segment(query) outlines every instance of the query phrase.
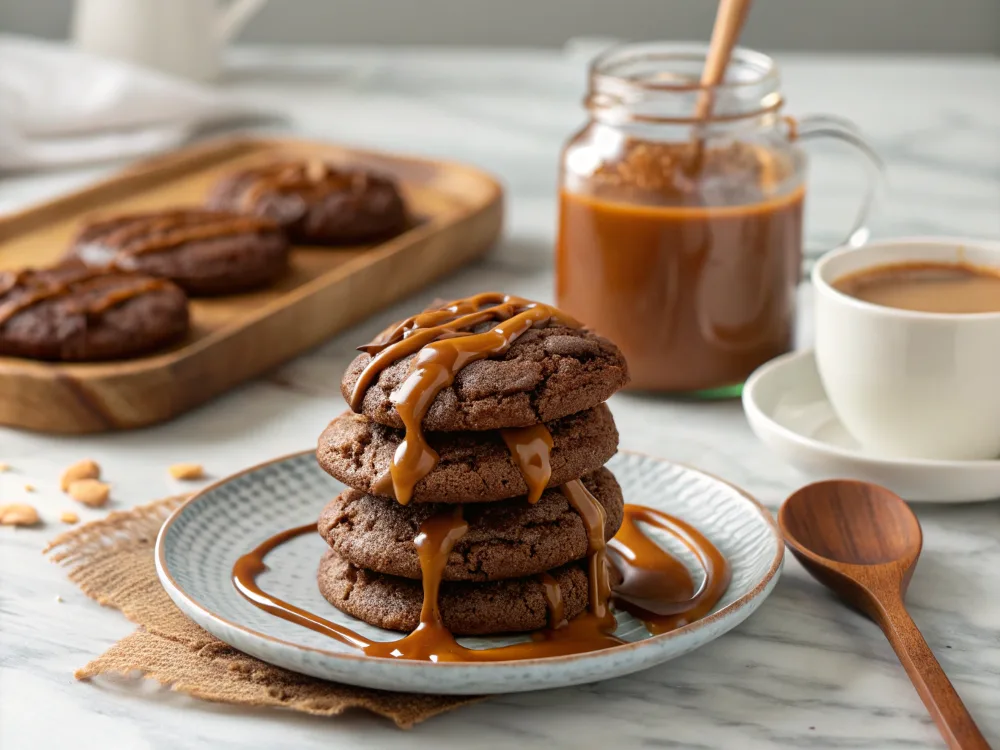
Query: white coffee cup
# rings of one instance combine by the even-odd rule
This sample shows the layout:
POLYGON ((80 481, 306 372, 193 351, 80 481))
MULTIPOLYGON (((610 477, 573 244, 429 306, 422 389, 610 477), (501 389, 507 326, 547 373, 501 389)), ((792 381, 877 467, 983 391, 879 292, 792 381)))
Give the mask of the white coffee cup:
POLYGON ((996 459, 1000 454, 1000 312, 965 314, 916 312, 877 305, 848 296, 832 286, 840 278, 865 269, 907 262, 961 262, 1000 270, 1000 243, 952 238, 911 238, 873 243, 862 247, 837 250, 823 257, 815 266, 811 277, 816 291, 816 320, 815 343, 818 369, 830 403, 847 430, 871 453, 889 457, 959 460, 996 459))
POLYGON ((225 5, 213 0, 77 0, 72 25, 72 37, 79 48, 98 55, 120 59, 169 74, 201 81, 210 81, 219 75, 222 48, 264 4, 267 0, 230 0, 225 5))

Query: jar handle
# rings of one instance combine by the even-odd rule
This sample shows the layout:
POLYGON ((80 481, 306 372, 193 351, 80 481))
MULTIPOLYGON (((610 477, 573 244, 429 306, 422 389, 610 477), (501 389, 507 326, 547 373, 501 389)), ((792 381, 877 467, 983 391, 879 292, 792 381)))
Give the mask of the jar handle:
MULTIPOLYGON (((843 240, 835 246, 858 247, 866 243, 870 235, 869 220, 885 188, 886 167, 881 157, 851 121, 831 115, 810 115, 797 120, 787 119, 790 139, 801 141, 816 140, 826 138, 843 142, 853 147, 863 158, 867 173, 867 182, 865 192, 853 223, 843 240)), ((833 247, 823 248, 806 248, 806 258, 814 259, 833 247)))

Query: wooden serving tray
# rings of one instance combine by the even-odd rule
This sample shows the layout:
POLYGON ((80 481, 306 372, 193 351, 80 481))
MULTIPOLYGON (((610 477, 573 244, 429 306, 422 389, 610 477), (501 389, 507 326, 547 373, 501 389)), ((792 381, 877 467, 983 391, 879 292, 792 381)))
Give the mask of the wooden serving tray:
POLYGON ((245 381, 290 359, 381 308, 485 253, 500 233, 502 221, 502 190, 494 178, 469 166, 349 149, 327 144, 279 139, 227 139, 187 148, 142 163, 114 177, 64 197, 0 219, 0 270, 46 265, 62 258, 82 219, 92 215, 200 204, 213 181, 231 170, 284 157, 314 157, 376 169, 397 176, 417 226, 382 244, 348 248, 293 247, 290 273, 274 286, 254 293, 192 301, 192 332, 186 340, 164 352, 138 359, 89 364, 62 364, 0 357, 0 424, 56 433, 87 433, 140 427, 170 419, 245 381))

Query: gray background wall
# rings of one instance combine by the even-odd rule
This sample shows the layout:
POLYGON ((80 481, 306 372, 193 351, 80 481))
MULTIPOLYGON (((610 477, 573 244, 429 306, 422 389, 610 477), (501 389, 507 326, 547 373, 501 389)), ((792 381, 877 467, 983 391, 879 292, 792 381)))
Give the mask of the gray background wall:
MULTIPOLYGON (((423 44, 560 45, 573 36, 611 36, 627 39, 671 39, 708 38, 716 4, 710 0, 273 0, 247 27, 241 39, 263 43, 357 44, 370 43, 423 44)), ((747 45, 767 49, 1000 53, 1000 0, 756 0, 742 41, 747 45)), ((58 38, 67 35, 73 0, 0 0, 0 30, 58 38)), ((146 0, 120 0, 124 3, 146 0)))

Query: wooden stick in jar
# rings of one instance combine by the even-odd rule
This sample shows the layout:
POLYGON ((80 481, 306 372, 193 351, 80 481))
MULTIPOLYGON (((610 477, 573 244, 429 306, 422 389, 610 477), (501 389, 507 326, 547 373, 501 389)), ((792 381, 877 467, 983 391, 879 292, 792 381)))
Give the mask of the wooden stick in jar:
POLYGON ((711 117, 714 100, 714 89, 723 79, 732 55, 732 51, 737 42, 750 9, 751 0, 720 0, 714 25, 706 62, 700 81, 701 89, 696 106, 695 119, 699 134, 696 139, 694 164, 700 164, 704 141, 700 134, 700 127, 711 117))

